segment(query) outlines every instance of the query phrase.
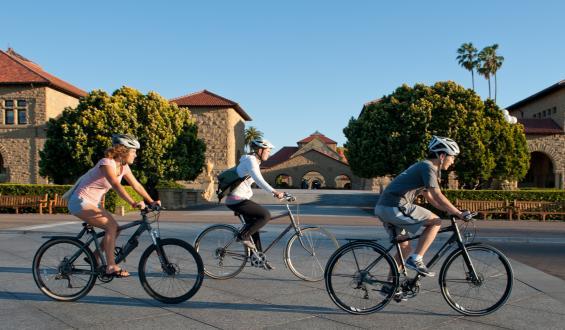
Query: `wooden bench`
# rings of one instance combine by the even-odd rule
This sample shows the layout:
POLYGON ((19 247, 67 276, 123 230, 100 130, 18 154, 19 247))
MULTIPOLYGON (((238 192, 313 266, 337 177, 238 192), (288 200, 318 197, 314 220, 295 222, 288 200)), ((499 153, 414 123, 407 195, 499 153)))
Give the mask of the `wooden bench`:
POLYGON ((48 195, 46 194, 42 196, 33 196, 29 195, 25 196, 5 195, 0 195, 0 207, 15 208, 16 214, 18 214, 20 208, 24 208, 28 207, 33 208, 38 208, 40 214, 43 214, 43 208, 47 208, 48 195))
POLYGON ((69 206, 68 205, 67 201, 62 198, 62 195, 56 194, 55 194, 53 199, 49 200, 48 209, 49 214, 53 214, 54 207, 55 208, 66 208, 69 206))
POLYGON ((455 204, 454 204, 457 208, 479 213, 485 220, 488 214, 504 214, 508 216, 508 219, 512 219, 513 209, 508 201, 486 200, 462 200, 456 199, 455 204))
POLYGON ((513 204, 515 213, 519 221, 521 215, 526 214, 540 215, 542 221, 545 221, 547 215, 565 215, 565 201, 552 202, 546 201, 519 201, 515 200, 513 204))

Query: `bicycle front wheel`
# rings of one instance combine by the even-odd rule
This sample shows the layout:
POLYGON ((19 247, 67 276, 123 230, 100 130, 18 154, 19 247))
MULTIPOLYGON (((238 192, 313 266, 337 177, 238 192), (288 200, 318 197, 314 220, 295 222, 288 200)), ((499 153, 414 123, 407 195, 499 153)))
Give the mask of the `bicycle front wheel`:
POLYGON ((334 236, 323 228, 315 227, 301 229, 301 236, 296 233, 291 237, 287 244, 285 251, 285 260, 291 272, 298 277, 307 281, 319 281, 323 279, 324 275, 324 270, 327 262, 332 254, 339 246, 338 242, 334 236))
POLYGON ((442 295, 450 306, 461 314, 472 316, 480 316, 489 314, 495 311, 505 304, 511 293, 513 282, 513 271, 507 258, 498 250, 489 246, 480 244, 465 247, 476 274, 476 278, 472 276, 469 263, 465 259, 463 250, 457 250, 447 258, 441 270, 439 279, 442 295))
POLYGON ((369 241, 355 241, 347 244, 338 249, 331 257, 326 267, 324 276, 327 291, 334 303, 343 310, 352 314, 368 314, 380 310, 390 302, 399 285, 399 279, 396 263, 392 257, 377 243, 369 241))
POLYGON ((236 236, 238 232, 234 227, 227 225, 214 225, 204 230, 197 238, 195 242, 195 247, 202 257, 204 264, 204 270, 205 274, 214 279, 226 279, 234 277, 242 271, 247 261, 248 255, 247 248, 241 243, 236 241, 236 236))
POLYGON ((96 281, 97 274, 96 269, 96 262, 93 254, 90 249, 77 239, 69 237, 53 239, 46 242, 39 248, 34 257, 32 269, 34 281, 38 287, 44 294, 53 299, 60 301, 74 301, 86 295, 93 287, 96 281))
POLYGON ((178 239, 169 238, 161 240, 162 256, 155 245, 149 246, 141 256, 138 269, 140 281, 144 289, 150 296, 159 301, 171 304, 182 302, 194 296, 201 286, 203 281, 204 273, 202 260, 196 251, 189 243, 178 239))

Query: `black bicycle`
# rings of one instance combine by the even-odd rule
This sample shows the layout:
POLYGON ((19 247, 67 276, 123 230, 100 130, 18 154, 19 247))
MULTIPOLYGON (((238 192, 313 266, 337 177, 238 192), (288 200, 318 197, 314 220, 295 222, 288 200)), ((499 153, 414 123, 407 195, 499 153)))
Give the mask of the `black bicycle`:
MULTIPOLYGON (((171 304, 182 302, 192 297, 198 291, 202 284, 204 275, 204 268, 200 256, 190 244, 180 239, 169 238, 161 239, 159 228, 152 228, 151 223, 158 221, 161 208, 157 206, 153 208, 148 207, 141 211, 141 220, 131 222, 119 227, 120 231, 137 226, 139 226, 123 247, 115 247, 115 264, 125 261, 126 257, 138 246, 138 239, 142 233, 146 231, 150 234, 152 242, 140 257, 138 270, 139 278, 143 288, 150 296, 159 301, 171 304)), ((92 226, 83 223, 83 228, 77 236, 43 236, 50 239, 39 248, 34 257, 32 270, 35 282, 41 291, 50 298, 61 301, 74 301, 86 295, 94 286, 97 278, 104 283, 110 282, 114 277, 106 273, 106 260, 100 248, 99 239, 104 236, 104 232, 97 233, 92 226), (101 262, 100 266, 89 246, 93 243, 101 262), (84 243, 81 239, 85 234, 90 236, 84 243)))
MULTIPOLYGON (((336 251, 329 260, 324 273, 326 289, 334 303, 343 310, 353 314, 367 314, 383 309, 392 299, 399 301, 416 296, 420 290, 420 279, 422 275, 417 275, 411 278, 407 276, 406 267, 402 267, 402 279, 399 273, 397 264, 390 252, 395 246, 401 256, 399 243, 416 239, 421 235, 417 236, 406 239, 394 239, 390 247, 385 248, 373 240, 353 240, 336 251)), ((451 225, 441 228, 439 232, 453 232, 451 236, 428 263, 426 267, 431 268, 450 250, 455 249, 444 261, 438 277, 442 295, 450 306, 461 314, 472 316, 480 316, 490 314, 504 305, 511 293, 513 282, 513 272, 509 262, 502 252, 485 244, 472 242, 474 235, 466 226, 462 232, 455 221, 455 217, 451 217, 451 225)))
MULTIPOLYGON (((286 202, 287 213, 271 218, 272 220, 288 216, 290 223, 271 243, 267 248, 262 251, 249 249, 236 239, 240 229, 230 225, 218 224, 207 228, 195 239, 195 247, 202 256, 205 264, 204 273, 214 279, 226 279, 234 277, 242 271, 249 260, 252 266, 260 268, 268 269, 266 253, 290 231, 294 229, 294 233, 287 242, 283 257, 285 264, 293 274, 305 281, 321 281, 323 278, 325 265, 332 252, 339 247, 336 237, 323 228, 315 226, 301 226, 289 207, 289 203, 295 201, 295 196, 285 193, 283 198, 286 202)), ((246 222, 241 214, 236 213, 243 226, 246 222)))

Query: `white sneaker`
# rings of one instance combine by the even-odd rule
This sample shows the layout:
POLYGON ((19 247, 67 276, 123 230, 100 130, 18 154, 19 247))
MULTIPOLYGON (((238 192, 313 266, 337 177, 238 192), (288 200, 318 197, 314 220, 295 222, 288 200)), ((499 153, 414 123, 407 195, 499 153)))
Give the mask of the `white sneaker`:
POLYGON ((407 267, 418 272, 419 274, 430 277, 434 277, 435 276, 435 272, 429 271, 422 259, 418 260, 412 257, 409 257, 406 261, 406 267, 407 267))

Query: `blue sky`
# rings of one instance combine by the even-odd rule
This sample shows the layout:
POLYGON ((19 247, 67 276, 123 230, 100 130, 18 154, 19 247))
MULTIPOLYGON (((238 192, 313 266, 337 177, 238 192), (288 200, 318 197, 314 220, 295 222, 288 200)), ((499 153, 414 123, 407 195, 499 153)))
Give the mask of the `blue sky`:
MULTIPOLYGON (((504 108, 565 78, 565 37, 563 25, 564 1, 513 1, 479 0, 471 2, 451 1, 260 1, 104 1, 91 2, 69 1, 10 1, 3 4, 0 34, 0 49, 5 50, 9 47, 39 64, 47 71, 85 90, 102 89, 111 92, 125 84, 145 92, 153 90, 169 99, 205 89, 238 102, 254 120, 246 125, 256 127, 278 147, 288 146, 318 130, 342 145, 346 141, 342 131, 351 117, 358 115, 364 103, 390 93, 400 85, 452 80, 466 87, 471 88, 471 74, 459 66, 455 60, 457 48, 464 42, 472 42, 478 49, 496 42, 505 61, 498 74, 498 103, 504 108)), ((477 92, 484 98, 488 97, 487 81, 479 77, 475 81, 477 92)))

